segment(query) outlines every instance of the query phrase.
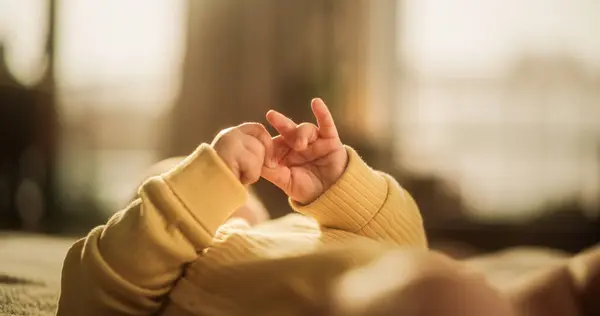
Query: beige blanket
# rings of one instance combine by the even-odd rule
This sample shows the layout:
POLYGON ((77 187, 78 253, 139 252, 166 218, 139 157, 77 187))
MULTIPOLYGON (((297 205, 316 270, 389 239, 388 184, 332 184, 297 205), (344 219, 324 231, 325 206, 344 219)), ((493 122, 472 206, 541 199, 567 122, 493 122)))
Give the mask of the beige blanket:
MULTIPOLYGON (((60 276, 62 261, 74 239, 10 233, 0 233, 0 315, 54 315, 60 287, 60 276)), ((477 257, 467 260, 468 264, 483 272, 493 285, 502 287, 528 274, 532 271, 555 263, 560 260, 564 260, 565 254, 544 249, 534 248, 515 248, 503 252, 477 257)))
POLYGON ((0 315, 54 315, 60 286, 60 273, 63 259, 69 246, 73 243, 74 239, 50 237, 39 235, 31 235, 0 233, 0 315))

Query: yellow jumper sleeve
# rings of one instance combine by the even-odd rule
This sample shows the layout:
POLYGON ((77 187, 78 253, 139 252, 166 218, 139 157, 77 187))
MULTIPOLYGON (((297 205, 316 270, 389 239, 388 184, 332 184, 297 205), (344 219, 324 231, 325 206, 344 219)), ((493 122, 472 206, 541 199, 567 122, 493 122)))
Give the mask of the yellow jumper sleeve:
POLYGON ((338 181, 315 201, 308 205, 303 206, 290 200, 290 204, 298 212, 313 217, 325 228, 338 229, 354 233, 374 239, 391 242, 398 245, 413 246, 427 248, 427 243, 423 223, 418 207, 408 192, 403 189, 392 176, 371 169, 352 148, 346 147, 349 158, 348 165, 345 171, 338 181))
POLYGON ((139 198, 124 210, 118 212, 104 225, 95 228, 84 238, 76 242, 69 251, 63 264, 61 291, 57 315, 147 315, 156 312, 180 276, 186 264, 196 260, 198 253, 210 245, 212 238, 218 227, 224 223, 231 213, 245 202, 248 192, 209 145, 203 144, 174 169, 160 176, 150 178, 139 188, 139 198))

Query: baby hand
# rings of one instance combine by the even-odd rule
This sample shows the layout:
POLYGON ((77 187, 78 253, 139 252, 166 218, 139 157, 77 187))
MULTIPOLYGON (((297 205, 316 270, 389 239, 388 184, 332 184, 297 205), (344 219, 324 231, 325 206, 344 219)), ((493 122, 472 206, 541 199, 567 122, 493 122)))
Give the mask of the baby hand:
POLYGON ((273 139, 273 154, 277 163, 274 167, 263 166, 261 176, 279 187, 293 200, 302 204, 308 204, 314 201, 337 181, 345 170, 348 160, 348 155, 340 139, 332 117, 327 107, 322 100, 317 98, 312 100, 311 107, 317 121, 318 127, 311 123, 303 123, 298 125, 289 118, 278 112, 272 110, 267 113, 267 121, 281 134, 273 139))
POLYGON ((263 165, 270 167, 274 167, 273 154, 273 141, 270 135, 264 126, 259 123, 245 123, 238 126, 229 128, 221 131, 215 138, 212 143, 212 147, 240 181, 243 184, 251 184, 259 180, 263 165))

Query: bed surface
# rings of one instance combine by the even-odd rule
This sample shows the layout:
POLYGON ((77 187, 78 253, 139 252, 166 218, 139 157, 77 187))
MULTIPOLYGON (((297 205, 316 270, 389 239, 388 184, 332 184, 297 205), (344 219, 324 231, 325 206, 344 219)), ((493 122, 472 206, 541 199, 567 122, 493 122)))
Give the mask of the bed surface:
POLYGON ((54 315, 60 286, 60 273, 62 265, 62 261, 74 239, 12 233, 0 233, 0 315, 54 315))
MULTIPOLYGON (((70 246, 76 240, 72 238, 63 238, 40 235, 13 233, 0 233, 0 315, 54 315, 60 287, 60 273, 63 259, 70 246)), ((521 247, 487 255, 475 257, 466 261, 469 265, 482 272, 491 283, 498 287, 503 287, 513 283, 520 278, 539 268, 555 264, 563 260, 567 255, 561 252, 538 248, 525 248, 521 247)))

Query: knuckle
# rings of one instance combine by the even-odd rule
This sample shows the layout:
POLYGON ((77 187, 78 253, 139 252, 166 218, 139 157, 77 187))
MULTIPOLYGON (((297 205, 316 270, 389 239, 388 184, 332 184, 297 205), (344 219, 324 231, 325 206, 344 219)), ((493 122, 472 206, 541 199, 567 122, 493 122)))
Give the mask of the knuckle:
POLYGON ((260 173, 260 169, 263 163, 260 157, 261 157, 260 152, 255 152, 248 150, 243 152, 238 155, 237 160, 240 165, 244 170, 245 173, 260 173))
POLYGON ((259 169, 255 167, 250 167, 252 168, 246 168, 243 173, 243 182, 246 183, 253 183, 259 180, 260 176, 260 169, 259 169))
POLYGON ((222 150, 231 151, 238 147, 240 143, 238 137, 235 136, 235 133, 233 133, 229 131, 230 132, 224 132, 224 133, 217 136, 213 142, 213 146, 217 151, 222 150))
POLYGON ((314 124, 310 123, 304 123, 300 125, 298 131, 299 136, 303 137, 310 137, 316 130, 317 132, 317 128, 314 124))
POLYGON ((260 172, 255 171, 257 170, 252 170, 254 171, 248 174, 248 180, 252 183, 253 183, 259 180, 260 176, 260 172))
POLYGON ((263 124, 255 122, 250 122, 248 123, 244 123, 238 127, 240 127, 240 128, 244 133, 263 140, 267 138, 269 134, 266 128, 263 124))
POLYGON ((304 132, 311 132, 316 129, 317 129, 317 126, 312 123, 303 123, 299 125, 299 129, 300 129, 304 132))
POLYGON ((224 129, 219 132, 217 136, 218 137, 226 137, 234 133, 236 129, 235 127, 230 127, 225 129, 224 129))
POLYGON ((236 130, 233 126, 232 128, 229 128, 221 130, 215 137, 213 143, 217 144, 218 143, 227 143, 231 142, 232 139, 235 138, 236 130))
POLYGON ((265 129, 263 125, 259 123, 255 122, 248 122, 241 124, 239 127, 246 131, 252 131, 257 132, 265 129))
POLYGON ((251 136, 255 138, 265 145, 266 145, 269 140, 270 140, 270 135, 266 129, 263 124, 257 123, 244 123, 243 129, 244 133, 251 136))
POLYGON ((252 153, 253 154, 260 154, 264 150, 264 146, 262 142, 258 139, 252 137, 248 137, 245 143, 246 149, 252 153))

